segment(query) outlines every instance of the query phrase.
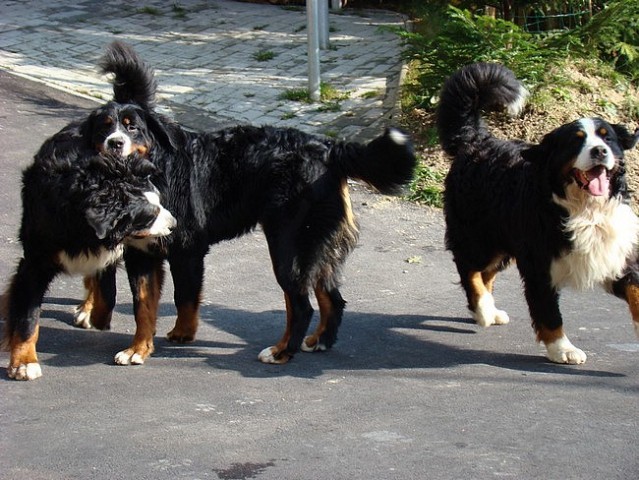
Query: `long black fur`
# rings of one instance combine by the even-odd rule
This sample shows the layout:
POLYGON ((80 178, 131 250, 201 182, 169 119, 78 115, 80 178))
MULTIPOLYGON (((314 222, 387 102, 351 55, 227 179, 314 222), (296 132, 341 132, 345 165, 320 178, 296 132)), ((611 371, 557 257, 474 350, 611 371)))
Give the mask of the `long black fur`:
MULTIPOLYGON (((283 349, 274 352, 276 361, 285 360, 300 347, 311 318, 312 310, 308 296, 311 288, 319 289, 330 299, 331 311, 328 328, 321 338, 322 347, 329 348, 335 340, 344 304, 338 289, 340 267, 357 242, 357 227, 351 219, 351 206, 345 191, 347 178, 359 178, 384 193, 395 193, 411 179, 416 161, 412 146, 406 135, 393 128, 366 145, 309 135, 298 130, 270 127, 239 126, 212 132, 192 132, 149 109, 155 94, 153 72, 128 48, 116 43, 108 49, 102 69, 114 75, 117 109, 128 108, 137 110, 136 127, 148 146, 147 156, 158 169, 153 181, 158 187, 167 208, 177 217, 178 226, 168 241, 166 250, 151 253, 129 248, 124 255, 135 299, 141 279, 152 279, 160 258, 168 258, 175 288, 175 303, 179 312, 185 309, 198 310, 204 269, 203 260, 211 244, 245 234, 261 224, 267 239, 276 277, 287 298, 290 322, 290 338, 283 349)), ((191 340, 195 332, 193 325, 183 326, 180 314, 169 339, 179 341, 191 340)), ((94 120, 94 125, 100 125, 104 116, 118 116, 113 107, 100 112, 94 120)), ((135 304, 136 321, 140 322, 139 305, 135 304)))
MULTIPOLYGON (((573 244, 564 228, 569 214, 556 199, 566 199, 568 187, 576 182, 571 175, 573 163, 584 142, 584 134, 578 121, 564 125, 545 135, 539 144, 497 138, 490 133, 482 117, 483 111, 520 107, 525 96, 524 89, 511 71, 499 64, 479 63, 464 67, 450 77, 442 89, 437 117, 438 132, 443 148, 452 159, 452 165, 445 181, 444 208, 446 223, 446 245, 453 255, 471 310, 476 311, 476 301, 469 277, 473 272, 495 273, 515 260, 522 278, 534 329, 542 341, 548 332, 560 332, 563 323, 558 304, 559 290, 552 285, 550 269, 554 261, 571 251, 573 244)), ((615 167, 610 173, 609 197, 629 201, 623 151, 633 147, 637 141, 637 131, 633 135, 623 125, 611 125, 600 119, 592 119, 606 134, 605 141, 616 159, 615 167)), ((625 299, 624 282, 636 282, 634 259, 629 259, 628 274, 622 279, 610 278, 614 290, 625 299)))
POLYGON ((19 233, 23 254, 4 296, 2 312, 5 322, 3 346, 11 348, 11 358, 8 371, 11 378, 30 379, 37 376, 27 376, 26 365, 38 363, 34 350, 26 355, 23 343, 31 339, 34 348, 42 299, 51 281, 60 273, 78 273, 67 269, 60 255, 77 260, 82 269, 79 273, 90 274, 108 267, 115 268, 115 264, 122 255, 123 244, 127 239, 142 236, 155 221, 159 212, 159 206, 150 202, 145 194, 156 191, 150 180, 155 168, 149 161, 135 158, 127 159, 82 150, 73 155, 51 156, 48 148, 36 155, 32 164, 24 170, 22 177, 22 202, 23 210, 19 233), (108 262, 102 264, 89 262, 89 258, 107 254, 108 262))

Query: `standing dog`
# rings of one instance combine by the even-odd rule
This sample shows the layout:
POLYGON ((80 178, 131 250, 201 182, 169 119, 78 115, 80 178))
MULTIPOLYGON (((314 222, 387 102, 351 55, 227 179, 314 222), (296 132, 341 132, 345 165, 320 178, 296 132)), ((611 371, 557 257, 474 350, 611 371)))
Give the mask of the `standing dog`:
POLYGON ((495 306, 492 289, 496 274, 515 260, 522 279, 533 326, 539 340, 546 346, 548 358, 555 363, 584 364, 587 355, 571 343, 564 332, 558 301, 560 289, 567 286, 582 289, 600 285, 629 302, 636 328, 639 327, 639 279, 636 262, 639 222, 630 207, 626 183, 623 151, 634 147, 639 137, 639 131, 631 135, 622 125, 611 125, 599 118, 585 118, 562 126, 547 134, 539 144, 498 139, 488 131, 481 117, 482 110, 504 108, 515 114, 523 107, 526 93, 511 71, 498 64, 477 63, 463 68, 449 78, 442 90, 437 125, 442 146, 453 161, 445 182, 444 206, 447 248, 451 251, 475 321, 482 326, 508 323, 508 314, 495 306))
POLYGON ((3 342, 10 350, 8 377, 21 380, 35 379, 42 375, 36 352, 39 329, 38 321, 43 297, 51 281, 60 273, 93 275, 107 268, 114 268, 122 256, 125 243, 130 242, 139 246, 155 244, 158 237, 168 235, 175 224, 175 218, 160 205, 158 193, 149 178, 155 169, 150 162, 136 158, 127 159, 88 152, 55 156, 46 149, 37 154, 33 164, 24 171, 22 179, 22 197, 23 211, 19 235, 23 248, 23 255, 3 299, 2 312, 5 322, 5 334, 3 342))
MULTIPOLYGON (((193 340, 196 332, 204 269, 204 258, 212 244, 242 235, 261 225, 267 240, 276 279, 284 293, 286 309, 286 327, 280 342, 260 352, 259 359, 267 363, 285 363, 299 349, 311 351, 329 349, 336 340, 345 303, 338 289, 340 268, 357 241, 358 232, 349 197, 347 178, 359 178, 384 193, 394 193, 411 179, 416 160, 409 138, 397 129, 390 129, 367 145, 313 136, 294 129, 240 126, 207 133, 189 131, 153 111, 151 104, 156 92, 153 73, 127 44, 114 43, 108 49, 102 64, 104 71, 114 75, 115 104, 107 105, 94 116, 85 134, 89 138, 106 138, 100 131, 118 124, 123 138, 133 131, 142 142, 123 140, 152 161, 158 172, 153 178, 168 209, 177 216, 178 227, 167 241, 166 248, 153 251, 126 248, 125 261, 133 296, 137 330, 131 347, 117 354, 114 361, 119 364, 141 364, 152 352, 158 304, 163 281, 163 262, 168 259, 174 283, 174 299, 177 310, 176 325, 168 335, 169 340, 181 342, 193 340), (313 311, 309 299, 311 290, 316 294, 320 311, 320 321, 316 331, 305 339, 313 311)), ((103 325, 109 321, 116 289, 102 287, 114 285, 114 272, 108 269, 100 277, 84 279, 90 293, 77 314, 88 325, 103 325)))

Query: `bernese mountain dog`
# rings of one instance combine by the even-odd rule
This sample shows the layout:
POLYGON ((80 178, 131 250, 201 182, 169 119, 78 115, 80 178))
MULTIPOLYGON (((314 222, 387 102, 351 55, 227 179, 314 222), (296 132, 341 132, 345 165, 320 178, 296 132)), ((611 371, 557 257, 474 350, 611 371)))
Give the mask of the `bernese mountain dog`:
POLYGON ((517 264, 537 339, 546 346, 548 359, 557 363, 582 364, 586 359, 585 353, 570 342, 564 331, 558 300, 562 287, 585 289, 598 285, 628 301, 635 325, 639 328, 639 280, 637 264, 639 221, 630 206, 625 174, 624 151, 633 148, 639 138, 639 130, 631 134, 623 125, 612 125, 600 118, 584 118, 561 126, 545 135, 538 144, 496 138, 488 130, 481 116, 483 110, 507 108, 513 114, 520 112, 525 102, 526 91, 511 71, 499 64, 477 63, 462 68, 449 78, 442 89, 437 118, 439 137, 445 152, 452 157, 452 164, 445 181, 444 210, 446 225, 446 246, 452 253, 474 320, 481 326, 509 323, 508 314, 496 307, 492 292, 496 274, 513 262, 517 264))
MULTIPOLYGON (((142 364, 152 352, 158 306, 163 280, 163 262, 168 260, 174 284, 174 301, 177 311, 176 325, 168 334, 168 340, 179 342, 192 341, 196 333, 204 270, 204 258, 212 244, 245 234, 260 225, 266 237, 276 279, 285 294, 286 328, 279 342, 260 351, 259 358, 264 363, 286 363, 297 350, 314 351, 329 349, 335 343, 345 303, 338 288, 341 266, 357 242, 358 229, 349 198, 347 178, 361 179, 383 193, 394 193, 411 180, 416 160, 409 136, 393 127, 366 145, 306 134, 296 129, 248 126, 238 126, 210 132, 189 130, 159 114, 153 108, 156 86, 152 71, 128 44, 115 42, 108 47, 102 63, 103 72, 113 74, 115 100, 96 112, 78 131, 99 149, 120 149, 124 155, 134 151, 150 160, 158 170, 151 180, 159 189, 166 206, 177 218, 178 225, 161 249, 149 250, 126 247, 124 257, 133 297, 136 332, 132 346, 114 356, 117 365, 142 364), (313 312, 309 298, 311 290, 316 295, 321 318, 315 332, 305 338, 313 312), (136 140, 127 140, 134 133, 136 140)), ((88 290, 87 300, 78 308, 79 323, 87 326, 108 324, 115 300, 114 269, 108 269, 98 275, 84 280, 88 290)))
POLYGON ((40 377, 42 373, 36 354, 41 303, 51 281, 60 273, 83 275, 92 275, 116 264, 122 257, 125 244, 130 243, 138 246, 155 244, 161 236, 168 235, 175 226, 175 218, 160 204, 158 191, 149 179, 156 169, 148 160, 81 151, 72 156, 68 150, 64 156, 51 155, 47 142, 22 174, 22 198, 23 210, 19 235, 23 248, 23 254, 3 299, 1 311, 5 321, 4 346, 11 350, 7 376, 14 379, 28 380, 40 377))

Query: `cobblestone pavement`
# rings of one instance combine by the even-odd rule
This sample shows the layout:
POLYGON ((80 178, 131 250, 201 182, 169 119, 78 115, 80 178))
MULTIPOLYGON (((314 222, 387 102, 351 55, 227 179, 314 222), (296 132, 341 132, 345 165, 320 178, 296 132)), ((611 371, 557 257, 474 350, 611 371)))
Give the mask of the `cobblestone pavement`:
POLYGON ((96 65, 107 44, 117 38, 132 44, 146 61, 155 68, 159 83, 160 104, 179 120, 196 128, 211 128, 234 123, 268 124, 296 127, 306 131, 356 139, 372 137, 391 119, 396 105, 402 65, 400 39, 391 29, 404 26, 405 18, 393 12, 341 10, 330 13, 330 48, 321 52, 322 81, 347 99, 313 104, 283 99, 283 95, 307 88, 307 47, 306 14, 304 7, 286 7, 226 0, 183 0, 178 2, 147 0, 143 2, 84 0, 73 2, 63 0, 0 1, 0 68, 47 84, 102 101, 110 99, 111 90, 106 78, 99 73, 96 65))

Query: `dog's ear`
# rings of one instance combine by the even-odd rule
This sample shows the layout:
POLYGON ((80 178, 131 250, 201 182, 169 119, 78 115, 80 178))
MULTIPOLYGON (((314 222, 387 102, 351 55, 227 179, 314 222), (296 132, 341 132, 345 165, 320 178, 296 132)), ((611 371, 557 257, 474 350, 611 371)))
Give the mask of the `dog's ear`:
POLYGON ((97 116, 97 111, 94 110, 80 126, 79 129, 80 134, 83 140, 86 144, 85 147, 90 149, 94 149, 96 145, 93 145, 96 120, 97 116))
POLYGON ((163 148, 172 151, 177 150, 178 140, 175 135, 180 131, 172 125, 170 120, 158 117, 157 114, 147 112, 146 119, 147 127, 154 138, 163 148))
POLYGON ((613 129, 617 135, 620 146, 625 150, 633 149, 639 140, 639 127, 633 132, 635 133, 630 133, 626 126, 622 124, 615 124, 611 125, 613 129))
MULTIPOLYGON (((96 235, 99 240, 105 240, 113 231, 119 219, 119 213, 112 209, 107 208, 105 202, 105 207, 92 207, 87 209, 85 213, 85 217, 89 226, 93 229, 96 235)), ((116 242, 121 239, 115 239, 116 242)))

